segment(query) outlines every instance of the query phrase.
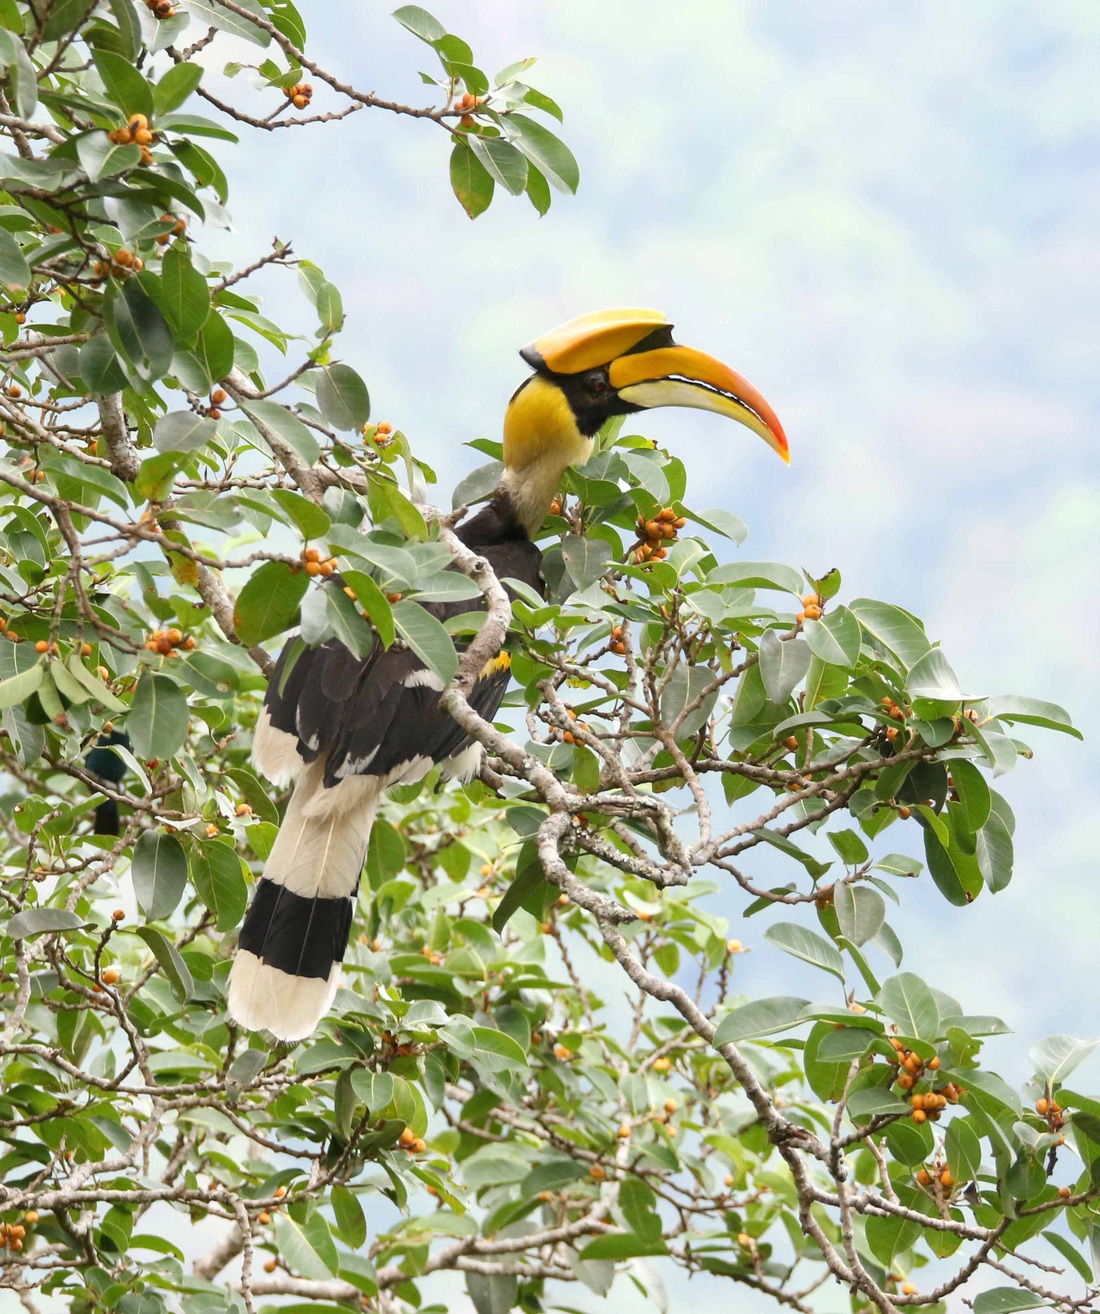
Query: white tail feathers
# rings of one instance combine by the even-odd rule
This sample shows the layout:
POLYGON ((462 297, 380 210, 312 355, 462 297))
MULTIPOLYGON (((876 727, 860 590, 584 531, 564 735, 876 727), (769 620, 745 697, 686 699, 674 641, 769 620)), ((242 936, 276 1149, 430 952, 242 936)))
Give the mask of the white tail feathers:
POLYGON ((320 758, 308 766, 299 778, 262 876, 306 898, 350 896, 354 893, 363 865, 380 793, 378 777, 351 777, 328 789, 323 784, 324 765, 320 758))
POLYGON ((264 962, 253 953, 238 949, 229 978, 228 999, 229 1012, 238 1024, 252 1031, 267 1030, 283 1041, 298 1041, 310 1035, 330 1008, 340 981, 341 963, 334 963, 328 978, 298 976, 281 970, 264 962))
POLYGON ((287 1042, 308 1037, 330 1007, 338 986, 357 887, 380 794, 379 778, 356 777, 325 789, 323 761, 317 760, 302 771, 246 918, 229 979, 228 1006, 231 1017, 249 1030, 267 1030, 287 1042))
POLYGON ((265 1030, 288 1042, 309 1036, 330 1008, 339 984, 341 962, 347 945, 357 889, 380 796, 392 784, 420 779, 432 766, 431 757, 414 757, 383 776, 349 776, 330 787, 324 785, 325 761, 322 756, 305 766, 297 752, 297 738, 272 728, 265 709, 255 735, 254 760, 263 773, 277 781, 296 779, 294 792, 241 929, 238 948, 229 978, 228 1009, 234 1019, 249 1030, 265 1030))

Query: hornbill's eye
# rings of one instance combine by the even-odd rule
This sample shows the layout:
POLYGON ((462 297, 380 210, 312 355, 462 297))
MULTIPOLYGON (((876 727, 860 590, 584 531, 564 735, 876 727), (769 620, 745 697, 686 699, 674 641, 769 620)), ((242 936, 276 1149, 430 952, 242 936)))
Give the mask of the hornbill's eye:
POLYGON ((604 399, 611 391, 611 387, 605 371, 593 371, 585 381, 585 390, 592 399, 604 399))

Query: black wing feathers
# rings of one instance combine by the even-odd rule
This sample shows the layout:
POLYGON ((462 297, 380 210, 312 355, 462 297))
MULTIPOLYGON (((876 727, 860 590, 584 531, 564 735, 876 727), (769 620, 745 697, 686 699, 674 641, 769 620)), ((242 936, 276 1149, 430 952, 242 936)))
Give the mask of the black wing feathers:
MULTIPOLYGON (((361 660, 336 639, 312 649, 296 637, 284 647, 269 684, 265 702, 274 728, 298 736, 298 754, 308 763, 323 752, 327 754, 325 784, 331 786, 347 775, 386 775, 417 757, 429 757, 435 764, 462 751, 471 741, 451 718, 440 713, 438 681, 411 650, 384 649, 379 645, 361 660)), ((540 551, 525 538, 486 545, 469 544, 488 559, 499 577, 518 579, 541 592, 540 551)), ((505 665, 486 674, 474 687, 470 703, 481 716, 491 720, 499 709, 510 677, 505 665)), ((464 601, 426 604, 426 609, 443 622, 473 609, 476 604, 464 601)))

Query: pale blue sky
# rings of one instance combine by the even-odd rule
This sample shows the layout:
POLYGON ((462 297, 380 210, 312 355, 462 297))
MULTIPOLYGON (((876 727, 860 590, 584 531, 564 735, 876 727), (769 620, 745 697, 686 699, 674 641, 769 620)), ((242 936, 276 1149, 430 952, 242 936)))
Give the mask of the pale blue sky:
MULTIPOLYGON (((504 401, 525 372, 515 350, 556 321, 606 304, 654 305, 678 323, 681 340, 725 358, 763 391, 785 422, 795 463, 788 472, 763 445, 711 416, 670 411, 647 418, 645 429, 684 456, 701 501, 734 509, 750 524, 747 554, 843 572, 846 595, 889 598, 923 615, 970 690, 1024 692, 1068 705, 1087 743, 1035 731, 1036 756, 1001 784, 1018 814, 1016 879, 1007 892, 960 913, 926 889, 906 891, 901 916, 908 966, 980 1012, 1001 1012, 1020 1033, 1001 1053, 1021 1077, 1025 1046, 1051 1030, 1100 1033, 1094 981, 1100 902, 1098 847, 1100 436, 1097 423, 1100 284, 1100 8, 1086 3, 738 3, 698 0, 521 5, 500 0, 429 5, 491 71, 524 54, 541 56, 531 80, 561 101, 583 178, 577 198, 559 198, 541 222, 523 200, 502 199, 471 224, 448 192, 444 135, 427 125, 367 110, 334 127, 248 136, 246 152, 219 151, 233 177, 234 253, 247 260, 276 232, 341 286, 349 316, 341 351, 369 380, 377 417, 402 425, 449 485, 477 460, 461 442, 498 431, 504 401)), ((361 87, 424 104, 417 68, 431 68, 431 53, 389 20, 388 5, 305 5, 314 56, 361 87)), ((745 991, 823 990, 780 956, 758 949, 739 968, 745 991)), ((311 318, 288 280, 266 284, 274 304, 311 318)), ((759 944, 760 922, 741 937, 759 944)))

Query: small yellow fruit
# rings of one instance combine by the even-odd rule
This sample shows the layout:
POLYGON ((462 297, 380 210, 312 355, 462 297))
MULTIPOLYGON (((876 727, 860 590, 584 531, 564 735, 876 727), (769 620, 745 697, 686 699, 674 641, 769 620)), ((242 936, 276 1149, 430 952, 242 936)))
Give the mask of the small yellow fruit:
POLYGON ((917 1289, 912 1283, 908 1281, 902 1284, 901 1291, 903 1295, 911 1295, 915 1294, 917 1289))
POLYGON ((118 968, 111 966, 103 969, 100 974, 100 978, 104 984, 111 985, 117 983, 120 978, 120 972, 118 968))
POLYGON ((671 1062, 668 1057, 662 1056, 654 1060, 652 1065, 654 1072, 668 1072, 671 1067, 671 1062))

